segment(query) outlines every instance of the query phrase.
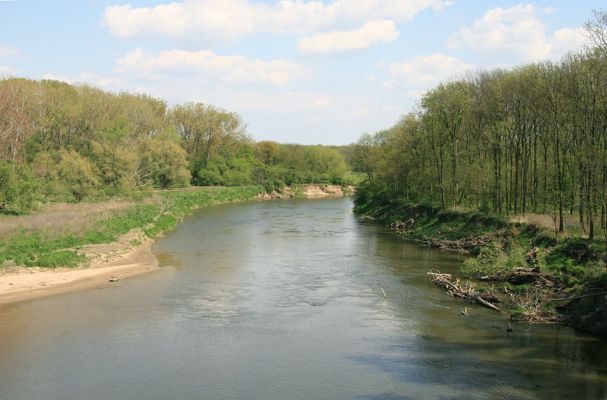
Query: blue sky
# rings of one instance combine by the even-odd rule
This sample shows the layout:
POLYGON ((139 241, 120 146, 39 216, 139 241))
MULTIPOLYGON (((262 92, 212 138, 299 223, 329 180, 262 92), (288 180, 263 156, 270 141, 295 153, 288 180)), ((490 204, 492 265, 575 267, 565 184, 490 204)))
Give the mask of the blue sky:
POLYGON ((604 1, 561 1, 397 0, 284 0, 280 1, 230 0, 130 1, 0 0, 0 76, 18 76, 88 83, 107 90, 141 92, 165 99, 171 104, 194 101, 212 104, 240 113, 254 139, 298 143, 345 144, 353 142, 364 132, 373 132, 391 126, 404 114, 413 110, 422 93, 439 82, 482 68, 505 67, 548 59, 557 60, 568 51, 582 48, 586 40, 581 25, 590 18, 592 10, 604 7, 604 1))

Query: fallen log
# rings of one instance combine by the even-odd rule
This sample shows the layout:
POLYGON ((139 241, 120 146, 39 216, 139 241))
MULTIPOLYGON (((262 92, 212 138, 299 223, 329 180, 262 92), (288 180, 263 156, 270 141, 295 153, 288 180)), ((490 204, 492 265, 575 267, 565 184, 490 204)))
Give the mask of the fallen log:
POLYGON ((496 311, 501 311, 500 309, 493 304, 486 301, 480 296, 481 295, 476 294, 471 297, 476 301, 476 302, 488 308, 492 309, 496 311))
POLYGON ((473 301, 480 305, 496 311, 501 311, 497 306, 490 301, 498 302, 499 300, 491 293, 481 293, 475 290, 473 286, 460 282, 457 278, 454 282, 451 275, 438 272, 428 272, 428 274, 432 276, 432 281, 436 284, 446 289, 448 294, 454 297, 459 297, 473 301))

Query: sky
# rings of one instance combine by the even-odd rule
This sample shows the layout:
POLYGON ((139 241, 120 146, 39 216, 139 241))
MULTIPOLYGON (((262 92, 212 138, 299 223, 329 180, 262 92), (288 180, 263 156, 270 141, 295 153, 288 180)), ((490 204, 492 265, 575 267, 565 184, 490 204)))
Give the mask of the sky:
POLYGON ((87 0, 0 0, 0 77, 13 76, 90 84, 105 90, 144 93, 166 100, 169 105, 188 102, 211 104, 241 114, 253 139, 293 143, 338 145, 355 142, 362 133, 372 133, 392 126, 405 114, 414 110, 424 92, 441 82, 483 69, 510 67, 537 61, 558 60, 569 51, 581 50, 588 42, 581 25, 592 16, 592 9, 605 8, 604 0, 537 0, 532 2, 463 0, 211 0, 152 1, 124 0, 109 1, 87 0))

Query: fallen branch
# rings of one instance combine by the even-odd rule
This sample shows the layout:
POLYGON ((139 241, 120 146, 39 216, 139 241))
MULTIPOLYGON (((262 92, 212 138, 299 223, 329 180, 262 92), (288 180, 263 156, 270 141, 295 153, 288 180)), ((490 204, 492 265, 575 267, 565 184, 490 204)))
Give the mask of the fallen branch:
POLYGON ((465 283, 461 283, 457 278, 454 282, 451 275, 438 272, 428 272, 428 274, 432 276, 432 281, 436 284, 446 289, 448 294, 454 297, 458 297, 470 300, 475 302, 478 304, 493 310, 502 312, 497 306, 490 301, 496 302, 500 301, 491 293, 481 293, 476 291, 473 286, 465 283))
POLYGON ((415 242, 426 245, 430 247, 448 251, 454 251, 463 254, 474 254, 482 247, 486 245, 490 242, 490 238, 487 236, 478 236, 480 237, 463 238, 455 240, 445 239, 420 239, 416 238, 412 239, 415 242))
POLYGON ((476 294, 471 297, 478 303, 486 307, 497 311, 501 311, 500 309, 493 304, 486 301, 481 297, 479 296, 481 295, 476 294))

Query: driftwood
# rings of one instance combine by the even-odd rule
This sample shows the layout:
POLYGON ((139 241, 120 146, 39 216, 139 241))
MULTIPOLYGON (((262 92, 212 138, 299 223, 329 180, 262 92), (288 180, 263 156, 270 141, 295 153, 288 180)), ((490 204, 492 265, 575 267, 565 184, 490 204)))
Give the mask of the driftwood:
POLYGON ((463 254, 471 254, 477 253, 480 248, 486 245, 490 242, 490 238, 485 236, 478 236, 480 237, 463 238, 455 240, 443 239, 430 239, 426 240, 422 239, 414 239, 413 241, 430 247, 448 251, 454 251, 463 254))
POLYGON ((438 272, 428 272, 428 274, 432 276, 432 281, 436 284, 446 289, 448 294, 452 296, 467 299, 475 302, 478 304, 496 311, 501 311, 494 303, 498 303, 499 301, 496 296, 489 292, 483 293, 476 291, 472 285, 460 282, 460 279, 453 280, 451 274, 446 274, 438 272))
POLYGON ((508 282, 515 285, 526 284, 533 284, 544 287, 550 287, 555 286, 549 275, 540 272, 539 268, 516 268, 511 271, 504 271, 493 275, 483 276, 479 278, 479 280, 489 282, 508 282))

